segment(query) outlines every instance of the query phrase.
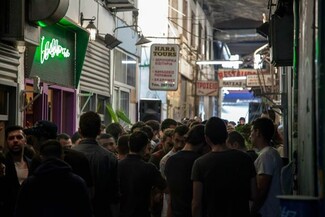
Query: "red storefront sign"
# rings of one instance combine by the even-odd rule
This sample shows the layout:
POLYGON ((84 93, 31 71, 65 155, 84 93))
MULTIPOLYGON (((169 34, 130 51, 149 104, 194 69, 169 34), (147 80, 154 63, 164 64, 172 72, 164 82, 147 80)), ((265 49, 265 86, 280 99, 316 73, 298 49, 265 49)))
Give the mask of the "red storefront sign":
POLYGON ((269 71, 262 69, 264 70, 256 69, 219 69, 218 72, 218 76, 219 80, 223 79, 225 77, 238 77, 250 75, 255 75, 259 73, 262 74, 269 74, 269 71))
POLYGON ((196 84, 196 95, 201 96, 218 96, 219 86, 219 85, 218 81, 197 81, 196 84))

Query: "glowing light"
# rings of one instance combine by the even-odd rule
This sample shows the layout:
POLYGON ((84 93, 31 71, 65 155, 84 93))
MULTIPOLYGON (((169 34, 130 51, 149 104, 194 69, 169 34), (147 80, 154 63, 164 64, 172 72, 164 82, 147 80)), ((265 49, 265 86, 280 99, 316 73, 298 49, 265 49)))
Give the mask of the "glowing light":
POLYGON ((63 56, 65 58, 66 58, 70 57, 70 53, 69 49, 63 47, 59 44, 59 40, 54 38, 53 39, 49 41, 45 41, 45 37, 43 35, 41 39, 40 54, 40 61, 42 65, 47 59, 52 58, 63 56))

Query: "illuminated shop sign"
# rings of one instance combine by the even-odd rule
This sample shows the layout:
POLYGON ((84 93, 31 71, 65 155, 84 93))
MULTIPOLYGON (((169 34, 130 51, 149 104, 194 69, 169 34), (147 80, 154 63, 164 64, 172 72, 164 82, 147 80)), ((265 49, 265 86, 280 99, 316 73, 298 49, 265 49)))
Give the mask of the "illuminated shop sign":
POLYGON ((66 58, 70 57, 70 50, 60 45, 59 40, 55 38, 49 39, 51 40, 46 40, 44 36, 43 35, 41 39, 40 52, 40 61, 42 65, 46 60, 50 59, 48 58, 62 57, 66 58))
POLYGON ((36 48, 32 64, 30 77, 36 76, 40 77, 42 81, 52 82, 58 84, 69 87, 74 86, 76 70, 76 33, 67 28, 66 28, 56 24, 42 28, 41 27, 41 32, 40 45, 36 48))

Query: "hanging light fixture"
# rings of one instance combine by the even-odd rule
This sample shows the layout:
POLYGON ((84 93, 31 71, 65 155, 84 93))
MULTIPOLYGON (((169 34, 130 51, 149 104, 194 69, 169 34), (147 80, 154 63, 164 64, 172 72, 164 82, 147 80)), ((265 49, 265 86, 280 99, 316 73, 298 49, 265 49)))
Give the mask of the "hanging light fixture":
POLYGON ((142 35, 141 35, 139 40, 137 41, 135 45, 140 45, 144 44, 149 43, 152 41, 146 38, 142 35))
POLYGON ((83 14, 81 11, 80 16, 80 23, 82 27, 83 25, 83 21, 89 21, 88 26, 87 24, 86 28, 90 33, 90 40, 95 40, 96 38, 97 31, 97 27, 94 24, 94 20, 97 18, 94 16, 91 18, 85 18, 84 19, 83 14))

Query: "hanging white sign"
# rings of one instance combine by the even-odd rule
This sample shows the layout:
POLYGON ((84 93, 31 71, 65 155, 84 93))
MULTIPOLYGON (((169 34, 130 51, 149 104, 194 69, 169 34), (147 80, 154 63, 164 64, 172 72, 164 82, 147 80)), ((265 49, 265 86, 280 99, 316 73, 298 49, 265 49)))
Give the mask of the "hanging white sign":
POLYGON ((152 44, 151 47, 150 64, 149 87, 150 90, 159 90, 174 91, 178 89, 178 79, 179 57, 179 46, 176 44, 152 44))

